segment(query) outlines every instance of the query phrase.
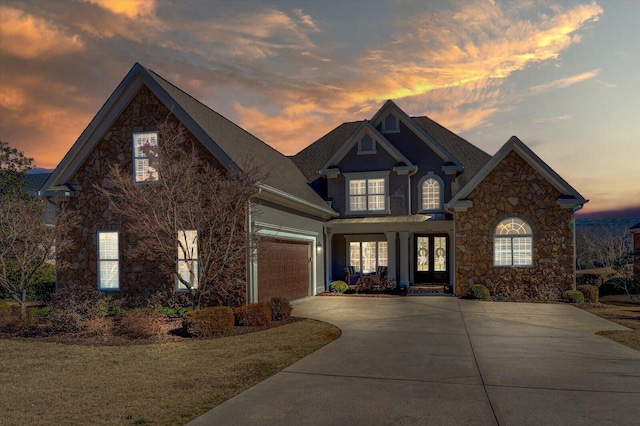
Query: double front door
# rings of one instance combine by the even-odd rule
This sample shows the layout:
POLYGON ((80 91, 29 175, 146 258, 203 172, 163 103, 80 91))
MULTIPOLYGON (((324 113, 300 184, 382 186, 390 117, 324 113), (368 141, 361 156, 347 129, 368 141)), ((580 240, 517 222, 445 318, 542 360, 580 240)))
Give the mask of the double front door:
POLYGON ((449 265, 448 234, 430 234, 428 235, 414 235, 414 283, 449 283, 449 265))

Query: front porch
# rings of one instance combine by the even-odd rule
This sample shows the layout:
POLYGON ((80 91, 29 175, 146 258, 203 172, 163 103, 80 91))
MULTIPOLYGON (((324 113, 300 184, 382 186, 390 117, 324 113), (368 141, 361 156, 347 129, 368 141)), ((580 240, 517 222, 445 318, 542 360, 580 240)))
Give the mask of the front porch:
POLYGON ((453 249, 453 219, 442 215, 435 220, 433 216, 419 214, 410 216, 376 217, 331 220, 325 224, 325 257, 327 276, 327 285, 334 280, 343 280, 354 286, 359 277, 369 276, 378 280, 382 277, 381 270, 390 279, 411 291, 420 294, 443 292, 452 292, 455 284, 453 270, 454 262, 453 249))

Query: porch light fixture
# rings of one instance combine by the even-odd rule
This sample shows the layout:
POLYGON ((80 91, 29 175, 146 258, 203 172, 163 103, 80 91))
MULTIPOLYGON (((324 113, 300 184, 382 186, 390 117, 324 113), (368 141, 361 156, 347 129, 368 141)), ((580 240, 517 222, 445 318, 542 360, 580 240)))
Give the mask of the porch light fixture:
POLYGON ((319 240, 316 245, 316 248, 317 254, 321 254, 322 252, 322 244, 319 240))

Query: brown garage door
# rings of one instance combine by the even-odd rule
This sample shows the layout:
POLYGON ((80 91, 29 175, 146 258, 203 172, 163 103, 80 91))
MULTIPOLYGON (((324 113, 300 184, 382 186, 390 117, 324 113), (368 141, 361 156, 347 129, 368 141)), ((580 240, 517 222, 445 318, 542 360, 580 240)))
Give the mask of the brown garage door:
POLYGON ((291 300, 304 297, 309 295, 310 271, 309 244, 305 242, 300 242, 270 239, 263 239, 260 245, 258 255, 258 301, 265 302, 276 296, 283 297, 291 300))

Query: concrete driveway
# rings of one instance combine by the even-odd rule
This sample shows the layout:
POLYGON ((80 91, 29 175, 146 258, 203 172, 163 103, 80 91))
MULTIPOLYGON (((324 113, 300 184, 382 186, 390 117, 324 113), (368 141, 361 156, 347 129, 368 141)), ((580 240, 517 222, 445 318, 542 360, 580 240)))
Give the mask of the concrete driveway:
POLYGON ((343 332, 340 338, 261 383, 224 403, 190 423, 194 425, 520 425, 640 425, 640 353, 593 333, 600 330, 626 329, 621 326, 567 305, 482 302, 443 297, 368 298, 364 297, 313 297, 295 304, 294 315, 322 320, 338 326, 343 332))

